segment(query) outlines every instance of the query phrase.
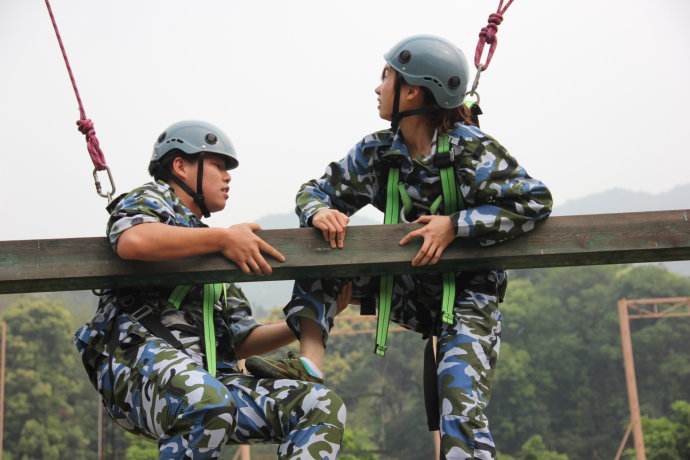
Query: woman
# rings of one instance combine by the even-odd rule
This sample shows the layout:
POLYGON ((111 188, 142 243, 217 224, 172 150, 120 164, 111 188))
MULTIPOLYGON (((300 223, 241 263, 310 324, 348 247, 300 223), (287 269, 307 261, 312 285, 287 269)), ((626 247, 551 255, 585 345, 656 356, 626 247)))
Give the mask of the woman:
MULTIPOLYGON (((400 211, 400 221, 413 221, 424 226, 404 236, 399 244, 404 245, 416 238, 423 238, 422 246, 412 261, 413 266, 436 264, 449 244, 455 240, 487 246, 517 237, 534 228, 536 223, 548 217, 552 202, 550 193, 542 183, 531 178, 497 141, 473 126, 470 110, 462 104, 469 76, 463 52, 445 39, 431 36, 413 36, 402 41, 386 54, 381 84, 377 88, 379 117, 391 121, 391 128, 365 136, 342 160, 330 164, 321 178, 304 183, 297 195, 297 209, 302 225, 317 227, 333 248, 343 247, 348 217, 369 203, 384 212, 391 196, 388 184, 390 171, 397 169, 400 198, 404 205, 400 211), (457 195, 457 203, 453 210, 440 176, 444 168, 449 168, 457 195)), ((438 418, 441 434, 441 449, 446 459, 495 458, 495 448, 485 413, 500 344, 501 316, 498 306, 507 284, 504 270, 461 271, 450 275, 428 274, 395 276, 392 284, 391 319, 404 327, 438 339, 436 379, 438 386, 438 418), (442 303, 449 298, 448 316, 443 318, 442 303)), ((288 323, 300 338, 303 357, 318 364, 335 312, 339 281, 297 281, 292 301, 285 309, 288 323)), ((353 296, 365 303, 378 295, 379 311, 385 290, 373 279, 355 279, 353 296)), ((249 364, 258 373, 285 370, 286 364, 253 359, 249 364)), ((376 345, 382 350, 386 348, 384 340, 376 345)))

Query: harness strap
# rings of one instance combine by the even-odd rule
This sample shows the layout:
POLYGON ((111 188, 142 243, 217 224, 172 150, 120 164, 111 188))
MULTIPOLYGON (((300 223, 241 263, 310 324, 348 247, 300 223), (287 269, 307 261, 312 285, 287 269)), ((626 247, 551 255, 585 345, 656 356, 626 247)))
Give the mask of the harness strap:
MULTIPOLYGON (((213 284, 205 284, 203 288, 203 304, 202 311, 203 315, 204 337, 206 359, 208 372, 215 377, 216 371, 216 352, 215 329, 213 316, 215 303, 219 300, 221 293, 227 293, 225 283, 215 283, 213 284)), ((179 309, 182 302, 191 289, 192 285, 178 285, 171 293, 167 301, 179 309)))
POLYGON ((182 302, 191 289, 193 285, 177 285, 173 290, 168 298, 168 302, 174 306, 175 308, 179 310, 182 302))
MULTIPOLYGON (((437 139, 436 162, 440 165, 440 171, 442 194, 434 200, 430 208, 430 213, 435 215, 442 203, 444 208, 444 214, 449 215, 458 211, 462 206, 462 199, 457 190, 455 176, 454 159, 451 155, 450 142, 448 134, 440 134, 437 139)), ((393 275, 382 275, 380 279, 378 303, 378 310, 375 353, 383 357, 387 348, 388 335, 393 292, 393 275)), ((412 201, 404 186, 399 180, 399 167, 390 167, 388 174, 386 195, 386 206, 384 224, 399 224, 401 201, 405 214, 409 213, 412 208, 412 201)), ((454 271, 442 274, 443 283, 442 306, 441 304, 442 321, 447 324, 453 324, 453 311, 456 293, 456 280, 454 271)))
MULTIPOLYGON (((440 169, 440 173, 443 198, 444 213, 447 215, 457 212, 460 208, 462 198, 459 195, 456 185, 455 176, 454 159, 451 157, 449 137, 445 134, 438 136, 436 156, 437 154, 437 163, 447 165, 440 169)), ((442 316, 442 321, 446 324, 453 324, 453 309, 455 301, 456 291, 456 284, 455 273, 451 272, 443 273, 442 316)))
MULTIPOLYGON (((390 314, 392 304, 393 288, 393 275, 382 275, 380 279, 378 312, 376 338, 375 353, 380 356, 384 355, 387 348, 390 314)), ((384 220, 384 224, 397 224, 399 221, 400 209, 400 194, 398 186, 399 180, 399 168, 395 167, 391 167, 388 172, 386 208, 384 220)))
POLYGON ((429 431, 437 431, 440 427, 439 393, 438 391, 437 364, 433 343, 433 337, 428 338, 424 353, 423 374, 423 381, 424 397, 427 420, 427 424, 429 431))
POLYGON ((216 376, 216 346, 214 322, 213 316, 215 303, 219 300, 223 287, 222 283, 204 284, 203 309, 203 318, 204 328, 205 348, 207 367, 208 372, 214 377, 216 376))
MULTIPOLYGON (((404 183, 399 183, 398 188, 403 207, 403 211, 406 216, 410 214, 413 206, 411 198, 405 187, 404 183)), ((429 208, 429 215, 435 215, 438 211, 440 207, 443 203, 443 195, 441 194, 434 200, 429 208)))

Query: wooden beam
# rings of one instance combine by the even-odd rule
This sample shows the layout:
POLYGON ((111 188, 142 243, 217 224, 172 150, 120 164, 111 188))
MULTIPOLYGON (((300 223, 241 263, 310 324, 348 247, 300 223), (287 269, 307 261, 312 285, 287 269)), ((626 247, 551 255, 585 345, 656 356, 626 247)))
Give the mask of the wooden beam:
POLYGON ((229 281, 257 281, 322 277, 335 277, 430 271, 469 270, 492 268, 528 268, 685 260, 690 260, 690 210, 553 217, 525 236, 493 247, 479 248, 459 239, 451 245, 438 265, 424 269, 413 269, 409 263, 420 244, 399 247, 398 242, 415 224, 360 226, 349 227, 345 250, 331 250, 315 229, 265 230, 259 234, 286 255, 287 263, 274 263, 273 275, 263 277, 246 275, 219 254, 184 259, 172 262, 141 262, 123 261, 116 257, 104 238, 49 239, 0 242, 0 293, 38 292, 153 285, 172 285, 186 283, 229 281))

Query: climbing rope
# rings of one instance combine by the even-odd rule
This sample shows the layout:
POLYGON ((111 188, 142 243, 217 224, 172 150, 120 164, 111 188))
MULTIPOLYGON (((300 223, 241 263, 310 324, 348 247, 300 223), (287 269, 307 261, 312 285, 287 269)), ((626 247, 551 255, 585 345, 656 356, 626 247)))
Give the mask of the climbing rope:
POLYGON ((107 198, 110 203, 116 190, 112 173, 106 163, 105 157, 100 147, 96 134, 93 121, 87 117, 73 73, 64 46, 49 0, 45 0, 46 5, 68 73, 79 107, 80 118, 76 123, 80 132, 85 135, 88 152, 94 166, 93 175, 96 191, 99 196, 107 198), (103 192, 98 173, 100 171, 106 171, 110 187, 108 191, 103 192))
POLYGON ((476 70, 475 78, 471 88, 467 95, 475 98, 474 104, 478 105, 480 101, 480 97, 477 90, 482 72, 486 71, 492 59, 498 43, 497 37, 498 27, 503 22, 503 16, 514 0, 508 0, 504 7, 504 0, 500 0, 498 7, 496 12, 489 15, 488 24, 482 28, 479 34, 479 39, 475 50, 474 63, 476 70), (489 46, 484 63, 482 63, 485 47, 488 43, 489 46))

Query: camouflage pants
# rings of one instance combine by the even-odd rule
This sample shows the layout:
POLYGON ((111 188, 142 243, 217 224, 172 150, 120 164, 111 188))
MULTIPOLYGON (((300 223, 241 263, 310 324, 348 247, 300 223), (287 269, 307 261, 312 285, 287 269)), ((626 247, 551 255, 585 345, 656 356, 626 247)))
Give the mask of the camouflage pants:
MULTIPOLYGON (((442 287, 439 274, 415 276, 403 275, 395 277, 393 304, 391 311, 391 320, 407 328, 425 334, 438 336, 437 371, 442 452, 446 460, 473 459, 491 460, 497 456, 485 411, 489 398, 492 379, 500 348, 501 314, 498 308, 497 288, 487 294, 485 278, 478 281, 466 280, 458 284, 454 309, 454 325, 441 324, 440 317, 442 287)), ((300 333, 299 323, 303 319, 312 320, 321 325, 325 339, 333 323, 337 290, 342 283, 335 280, 296 281, 292 300, 285 309, 288 323, 296 334, 300 333)), ((353 281, 353 297, 372 295, 371 279, 359 278, 353 281)), ((498 272, 502 278, 494 283, 505 287, 505 276, 498 272)))
POLYGON ((219 457, 222 446, 227 443, 279 443, 278 459, 337 459, 344 429, 346 410, 340 398, 324 386, 299 381, 262 379, 234 373, 221 373, 216 379, 187 354, 174 348, 161 339, 150 335, 138 346, 117 348, 112 361, 112 374, 106 359, 95 370, 96 382, 107 410, 117 423, 130 431, 145 435, 158 441, 161 459, 210 459, 219 457))

